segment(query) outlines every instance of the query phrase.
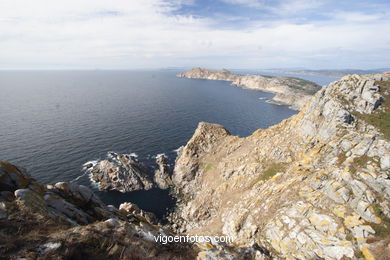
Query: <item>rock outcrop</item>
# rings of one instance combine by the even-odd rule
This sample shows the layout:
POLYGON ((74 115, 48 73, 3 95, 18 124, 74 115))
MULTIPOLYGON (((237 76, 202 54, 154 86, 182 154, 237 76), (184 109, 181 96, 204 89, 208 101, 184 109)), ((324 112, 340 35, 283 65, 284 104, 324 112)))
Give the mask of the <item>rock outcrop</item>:
POLYGON ((234 236, 234 242, 230 245, 235 248, 250 247, 255 244, 267 249, 273 256, 291 259, 354 259, 364 257, 368 259, 386 259, 390 254, 390 134, 389 130, 390 110, 390 73, 370 75, 350 75, 321 89, 301 109, 300 113, 266 130, 258 130, 248 137, 242 138, 230 135, 222 126, 205 123, 200 123, 194 135, 183 149, 176 161, 173 178, 180 201, 177 210, 169 217, 181 230, 189 234, 215 235, 220 234, 234 236))
POLYGON ((172 187, 171 172, 168 163, 168 158, 163 154, 159 154, 161 155, 157 155, 156 160, 158 167, 154 174, 154 181, 160 189, 168 189, 171 185, 172 187))
POLYGON ((95 163, 85 163, 83 169, 91 172, 91 179, 99 184, 99 189, 104 190, 117 190, 121 192, 128 192, 138 190, 148 190, 156 186, 162 189, 167 189, 173 185, 171 178, 172 173, 168 163, 168 159, 164 154, 156 155, 156 163, 159 168, 154 171, 150 168, 145 166, 137 160, 134 156, 126 154, 117 154, 113 152, 108 152, 108 159, 102 160, 95 163))
POLYGON ((218 71, 211 70, 200 68, 194 68, 188 71, 177 75, 179 77, 201 79, 231 81, 233 86, 235 86, 268 92, 277 94, 269 101, 276 104, 282 104, 291 106, 291 108, 297 110, 301 109, 314 93, 320 89, 320 86, 312 82, 298 78, 288 77, 277 77, 257 75, 240 75, 234 74, 225 69, 218 71))
POLYGON ((159 224, 153 214, 140 209, 134 203, 122 203, 118 209, 110 205, 106 205, 90 190, 84 186, 66 182, 60 182, 54 185, 42 185, 36 181, 22 168, 0 160, 0 224, 1 228, 0 237, 0 258, 9 259, 151 259, 238 259, 244 257, 248 259, 262 257, 269 260, 270 253, 266 249, 256 245, 239 248, 232 248, 223 243, 214 241, 208 242, 190 243, 183 240, 179 242, 174 242, 162 239, 175 236, 170 227, 159 224))
POLYGON ((1 228, 0 237, 0 254, 3 259, 140 259, 194 259, 201 249, 187 243, 180 243, 165 245, 157 242, 154 237, 173 234, 168 230, 157 224, 152 214, 139 209, 136 205, 129 203, 122 204, 119 210, 112 206, 107 206, 90 190, 84 186, 66 182, 60 182, 54 185, 41 185, 28 174, 25 169, 18 167, 7 162, 0 161, 0 224, 1 228))
POLYGON ((150 171, 145 167, 133 156, 125 154, 117 154, 109 151, 109 156, 112 160, 102 160, 92 166, 91 173, 92 180, 99 183, 99 189, 104 190, 117 190, 121 192, 128 192, 142 189, 147 190, 152 188, 153 184, 150 171))

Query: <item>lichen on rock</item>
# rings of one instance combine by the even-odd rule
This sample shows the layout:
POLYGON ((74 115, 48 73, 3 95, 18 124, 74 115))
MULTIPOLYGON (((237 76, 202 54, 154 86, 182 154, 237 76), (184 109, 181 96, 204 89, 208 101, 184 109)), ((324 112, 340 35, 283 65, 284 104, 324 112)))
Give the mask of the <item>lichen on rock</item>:
POLYGON ((370 75, 349 75, 324 87, 305 103, 300 113, 266 130, 259 130, 244 139, 232 136, 221 126, 203 123, 198 128, 177 159, 173 177, 181 199, 176 211, 171 215, 172 221, 178 224, 178 229, 191 234, 222 234, 234 237, 233 247, 249 246, 254 243, 268 249, 276 257, 304 259, 324 258, 331 259, 354 258, 357 254, 379 258, 384 254, 390 255, 389 243, 390 229, 390 182, 389 163, 390 143, 382 123, 389 119, 381 117, 389 111, 388 103, 390 73, 370 75))

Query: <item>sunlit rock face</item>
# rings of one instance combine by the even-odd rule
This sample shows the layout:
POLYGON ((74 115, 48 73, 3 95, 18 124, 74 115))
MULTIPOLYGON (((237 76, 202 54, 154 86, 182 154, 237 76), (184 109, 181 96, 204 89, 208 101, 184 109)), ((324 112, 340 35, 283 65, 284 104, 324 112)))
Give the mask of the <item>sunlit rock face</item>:
POLYGON ((235 237, 232 246, 239 247, 257 244, 272 252, 274 256, 303 259, 335 259, 361 257, 381 259, 382 255, 390 255, 389 243, 390 229, 390 150, 389 133, 390 73, 370 75, 351 75, 322 88, 302 108, 300 113, 266 130, 258 130, 248 137, 242 138, 230 135, 222 126, 205 123, 200 123, 194 135, 181 152, 176 161, 173 179, 181 199, 177 210, 170 216, 181 231, 191 234, 222 234, 235 237))

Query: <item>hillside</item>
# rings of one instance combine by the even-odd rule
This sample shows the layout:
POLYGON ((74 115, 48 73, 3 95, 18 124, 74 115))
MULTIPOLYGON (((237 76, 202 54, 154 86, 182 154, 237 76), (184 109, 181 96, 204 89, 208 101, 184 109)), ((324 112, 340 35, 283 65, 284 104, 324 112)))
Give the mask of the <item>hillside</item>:
POLYGON ((256 244, 269 250, 274 256, 303 259, 335 259, 361 257, 368 259, 390 259, 390 158, 389 125, 390 73, 363 76, 350 75, 321 89, 302 109, 298 114, 266 130, 260 129, 247 138, 232 136, 223 126, 206 123, 200 123, 192 138, 182 150, 176 161, 173 178, 178 194, 182 199, 177 210, 171 217, 181 231, 191 234, 221 234, 234 236, 234 247, 248 246, 256 244))
POLYGON ((310 98, 314 93, 320 89, 320 86, 310 81, 292 77, 279 77, 256 75, 240 75, 232 73, 225 69, 217 71, 201 68, 193 68, 193 69, 177 75, 178 77, 200 79, 231 81, 232 86, 235 86, 273 93, 276 95, 269 101, 276 104, 282 104, 291 106, 291 108, 299 110, 310 98))

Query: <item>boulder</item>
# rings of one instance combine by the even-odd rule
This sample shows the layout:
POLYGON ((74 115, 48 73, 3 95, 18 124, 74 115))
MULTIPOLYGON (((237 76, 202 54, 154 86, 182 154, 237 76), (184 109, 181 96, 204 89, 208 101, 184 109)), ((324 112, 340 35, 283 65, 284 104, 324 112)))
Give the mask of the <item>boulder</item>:
POLYGON ((18 189, 23 189, 27 187, 30 183, 32 181, 31 176, 27 173, 25 169, 16 166, 10 163, 4 161, 0 161, 0 191, 9 191, 13 192, 18 189))
POLYGON ((145 211, 139 208, 136 204, 128 202, 127 202, 120 204, 119 209, 120 211, 126 214, 130 214, 136 216, 145 218, 147 221, 153 224, 157 224, 158 222, 157 218, 153 213, 145 211))
POLYGON ((32 190, 28 189, 19 189, 15 191, 15 196, 17 200, 20 204, 34 212, 47 213, 48 209, 45 201, 42 196, 32 190))

